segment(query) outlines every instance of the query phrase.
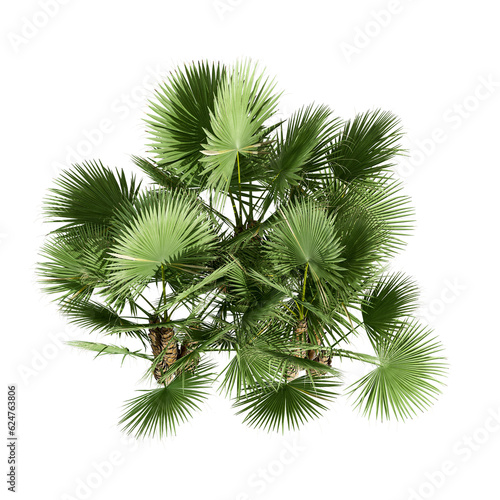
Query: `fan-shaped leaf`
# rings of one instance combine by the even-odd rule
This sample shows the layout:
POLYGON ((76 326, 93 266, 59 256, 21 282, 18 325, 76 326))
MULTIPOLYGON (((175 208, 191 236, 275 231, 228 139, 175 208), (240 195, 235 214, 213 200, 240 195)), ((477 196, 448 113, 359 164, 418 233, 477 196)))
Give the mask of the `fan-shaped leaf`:
POLYGON ((322 195, 325 200, 330 214, 335 214, 340 219, 353 213, 361 214, 365 219, 370 220, 385 233, 385 238, 380 250, 389 257, 393 255, 403 247, 405 243, 399 237, 409 235, 413 221, 412 217, 414 213, 409 203, 410 199, 406 196, 400 194, 402 187, 401 183, 395 180, 389 175, 379 176, 377 183, 372 184, 356 183, 358 182, 347 183, 338 179, 330 179, 322 195))
POLYGON ((303 376, 288 382, 276 383, 269 386, 258 387, 239 398, 233 406, 240 409, 237 414, 247 413, 244 420, 249 426, 264 428, 268 430, 284 430, 284 428, 295 429, 310 419, 318 418, 327 407, 320 401, 327 402, 331 401, 338 395, 330 390, 340 385, 337 379, 325 376, 303 376))
POLYGON ((212 365, 204 364, 199 366, 195 372, 184 372, 178 375, 166 386, 158 389, 141 391, 143 394, 126 402, 125 411, 119 423, 123 424, 123 428, 128 434, 133 434, 137 437, 163 437, 170 434, 175 434, 176 426, 192 417, 192 412, 200 409, 199 404, 207 398, 207 391, 212 382, 211 375, 212 365))
POLYGON ((274 266, 276 274, 286 274, 295 269, 303 268, 307 263, 315 281, 321 278, 328 279, 334 282, 338 279, 340 267, 342 246, 335 227, 334 217, 330 217, 315 202, 304 202, 295 204, 283 209, 281 222, 273 228, 269 235, 266 245, 267 256, 274 266))
POLYGON ((391 159, 402 151, 398 143, 402 135, 398 119, 391 113, 378 110, 358 114, 352 121, 347 121, 341 134, 335 140, 330 155, 330 165, 336 177, 346 181, 359 180, 371 177, 392 166, 391 159))
POLYGON ((390 330, 396 327, 408 316, 414 312, 418 305, 417 303, 419 294, 417 285, 412 279, 400 273, 385 276, 377 282, 373 288, 366 293, 362 307, 363 321, 369 333, 373 338, 379 335, 383 335, 390 330))
POLYGON ((45 199, 44 212, 49 220, 65 223, 64 229, 83 224, 108 225, 119 207, 124 202, 134 202, 141 184, 136 184, 134 176, 128 183, 124 171, 116 169, 116 173, 99 162, 88 161, 78 165, 73 165, 73 169, 64 171, 56 181, 58 187, 50 189, 51 194, 45 199))
POLYGON ((204 152, 205 173, 209 176, 208 183, 218 193, 227 190, 236 165, 241 155, 245 156, 257 153, 264 129, 263 124, 275 112, 278 96, 273 94, 275 84, 271 82, 261 74, 256 77, 257 67, 248 62, 236 64, 223 81, 217 94, 213 113, 210 113, 210 120, 211 130, 207 129, 207 141, 204 145, 204 152))
POLYGON ((331 119, 331 112, 328 107, 310 105, 302 108, 292 115, 285 125, 281 126, 278 133, 276 143, 273 147, 270 157, 268 175, 270 179, 268 186, 270 198, 275 202, 284 195, 287 190, 305 180, 310 180, 314 174, 323 169, 326 163, 325 153, 328 145, 332 140, 341 121, 331 119))
POLYGON ((72 301, 68 302, 63 305, 63 311, 69 318, 72 323, 84 328, 88 328, 90 332, 98 331, 107 334, 111 334, 116 333, 116 327, 121 327, 128 330, 121 332, 117 334, 124 333, 129 336, 134 336, 143 339, 147 336, 141 328, 135 323, 121 316, 114 310, 91 300, 86 301, 72 301))
POLYGON ((215 101, 219 86, 226 73, 225 67, 219 64, 210 65, 207 61, 196 64, 187 65, 172 73, 166 83, 162 84, 156 94, 156 100, 150 103, 151 111, 148 131, 152 139, 151 145, 158 160, 159 167, 164 166, 172 171, 189 185, 195 187, 204 186, 203 166, 199 163, 202 157, 202 145, 207 141, 207 132, 212 131, 210 114, 214 109, 215 101))
POLYGON ((110 267, 112 271, 111 280, 114 288, 109 295, 119 294, 125 290, 132 290, 138 294, 153 278, 163 264, 171 273, 188 272, 201 269, 202 264, 215 258, 214 252, 216 243, 216 236, 208 219, 197 202, 185 193, 161 191, 147 193, 138 201, 136 214, 128 223, 124 223, 114 245, 111 250, 110 267))
POLYGON ((105 286, 107 282, 108 273, 106 259, 110 243, 104 228, 97 226, 87 225, 85 226, 73 227, 65 232, 55 233, 50 237, 42 248, 40 254, 46 260, 38 264, 38 273, 45 291, 59 295, 59 300, 65 304, 73 300, 83 301, 89 299, 95 288, 105 286))
POLYGON ((388 335, 380 339, 375 348, 378 359, 379 366, 351 386, 350 393, 358 393, 354 406, 363 408, 363 413, 370 416, 374 409, 377 418, 383 420, 394 416, 403 420, 410 418, 419 410, 423 410, 430 405, 440 391, 437 385, 441 383, 441 377, 445 374, 446 364, 443 357, 437 355, 442 349, 441 345, 436 339, 431 337, 431 331, 419 325, 414 319, 400 326, 388 335))
POLYGON ((386 233, 383 226, 379 225, 376 220, 363 210, 354 208, 348 212, 338 214, 335 223, 342 249, 340 256, 342 260, 343 274, 342 284, 360 292, 365 279, 371 276, 374 270, 384 259, 383 245, 386 240, 386 233))

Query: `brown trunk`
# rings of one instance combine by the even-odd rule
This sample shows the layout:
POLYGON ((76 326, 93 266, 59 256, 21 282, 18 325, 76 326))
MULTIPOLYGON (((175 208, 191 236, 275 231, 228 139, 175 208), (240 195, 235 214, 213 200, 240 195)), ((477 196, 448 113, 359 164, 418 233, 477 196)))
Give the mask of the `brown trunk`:
MULTIPOLYGON (((319 351, 312 350, 310 351, 309 352, 309 359, 328 366, 331 366, 331 358, 323 351, 317 350, 319 351)), ((310 373, 312 375, 322 375, 323 373, 317 370, 311 370, 310 373)), ((320 345, 321 347, 321 343, 317 337, 316 338, 319 347, 320 345)))
MULTIPOLYGON (((307 337, 307 329, 308 331, 307 322, 307 318, 303 318, 298 322, 296 327, 294 331, 295 335, 295 340, 298 342, 304 342, 307 337)), ((287 370, 287 380, 292 380, 296 378, 298 374, 298 369, 294 366, 290 366, 287 370)), ((295 355, 296 356, 301 358, 305 357, 306 352, 302 349, 297 349, 295 355)))
MULTIPOLYGON (((163 352, 163 357, 157 364, 154 370, 154 378, 158 381, 167 370, 179 357, 177 343, 174 338, 174 332, 173 328, 168 327, 158 327, 149 330, 149 336, 151 343, 153 354, 155 358, 163 352)), ((150 323, 160 323, 159 318, 154 318, 150 323)))
MULTIPOLYGON (((195 342, 186 342, 181 345, 181 347, 179 353, 179 358, 181 358, 187 355, 193 351, 194 350, 195 342)), ((198 365, 199 361, 199 359, 192 359, 188 364, 183 367, 183 370, 188 370, 186 371, 192 370, 198 365)))

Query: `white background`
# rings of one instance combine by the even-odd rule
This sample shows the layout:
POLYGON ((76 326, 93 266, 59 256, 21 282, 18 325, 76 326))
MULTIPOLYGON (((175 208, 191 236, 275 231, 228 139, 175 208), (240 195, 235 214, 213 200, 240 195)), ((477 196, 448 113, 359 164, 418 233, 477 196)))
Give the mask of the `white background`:
MULTIPOLYGON (((493 1, 365 0, 354 2, 325 1, 203 0, 189 1, 47 0, 44 15, 43 0, 3 2, 0 13, 2 74, 0 98, 2 141, 0 246, 2 327, 2 393, 5 400, 7 383, 17 383, 19 396, 19 467, 17 499, 204 498, 212 500, 335 498, 389 500, 499 498, 500 426, 498 287, 498 221, 500 80, 498 15, 493 1), (40 218, 41 200, 60 168, 75 160, 68 151, 80 151, 83 158, 101 158, 106 164, 133 170, 129 155, 145 152, 145 102, 156 80, 180 63, 207 58, 230 63, 243 55, 262 62, 284 92, 280 107, 284 115, 309 102, 326 103, 345 119, 372 107, 391 110, 402 118, 411 156, 397 168, 417 209, 417 229, 394 267, 416 277, 422 288, 422 315, 444 342, 451 369, 443 395, 428 412, 407 423, 369 421, 352 410, 350 400, 341 397, 323 418, 307 425, 299 432, 276 435, 245 428, 226 400, 216 396, 174 437, 161 442, 125 440, 116 426, 123 401, 133 396, 145 367, 142 362, 101 357, 94 361, 91 355, 63 346, 58 339, 89 339, 88 333, 70 328, 47 297, 40 294, 34 273, 37 251, 47 230, 40 218)), ((364 368, 343 361, 347 382, 356 379, 364 368)), ((6 471, 7 450, 3 445, 0 461, 6 471)), ((2 498, 7 486, 2 472, 2 498)))

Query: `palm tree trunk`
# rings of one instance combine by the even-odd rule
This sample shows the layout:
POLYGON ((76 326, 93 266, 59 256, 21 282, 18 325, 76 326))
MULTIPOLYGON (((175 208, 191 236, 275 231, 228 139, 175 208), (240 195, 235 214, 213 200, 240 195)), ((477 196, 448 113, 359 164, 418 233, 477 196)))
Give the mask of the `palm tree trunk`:
MULTIPOLYGON (((295 340, 300 343, 304 342, 307 337, 308 326, 307 325, 307 318, 302 318, 297 324, 294 331, 295 340)), ((294 366, 289 366, 287 369, 287 373, 286 377, 289 381, 296 378, 299 370, 294 366)), ((299 357, 305 357, 306 352, 302 349, 297 349, 296 356, 299 357)))
MULTIPOLYGON (((309 359, 327 366, 331 366, 331 357, 322 350, 312 350, 308 352, 309 356, 309 359)), ((318 370, 311 370, 310 373, 311 375, 315 376, 324 374, 325 373, 318 370)), ((316 335, 316 340, 319 348, 322 346, 320 341, 316 335)))
MULTIPOLYGON (((154 378, 158 381, 171 365, 178 359, 179 355, 177 343, 174 337, 174 329, 169 327, 158 327, 149 330, 149 336, 153 353, 156 359, 163 351, 163 358, 156 364, 154 371, 154 378)), ((150 323, 160 323, 160 319, 156 317, 151 320, 150 323)), ((166 384, 169 380, 165 380, 166 384)))
MULTIPOLYGON (((179 352, 179 359, 189 354, 194 350, 195 342, 184 342, 181 346, 179 352)), ((199 357, 196 359, 194 359, 189 362, 183 367, 183 371, 187 371, 192 370, 199 364, 199 357)))

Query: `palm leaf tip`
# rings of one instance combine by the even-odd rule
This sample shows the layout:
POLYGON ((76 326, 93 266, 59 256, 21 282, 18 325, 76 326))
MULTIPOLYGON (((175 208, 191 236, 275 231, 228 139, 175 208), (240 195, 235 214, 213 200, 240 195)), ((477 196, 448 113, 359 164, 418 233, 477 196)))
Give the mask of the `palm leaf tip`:
POLYGON ((139 351, 131 351, 127 348, 118 346, 94 342, 78 341, 67 341, 66 345, 88 351, 95 352, 97 353, 96 356, 107 354, 109 355, 111 354, 122 355, 123 359, 127 356, 137 357, 151 361, 152 357, 139 351))

